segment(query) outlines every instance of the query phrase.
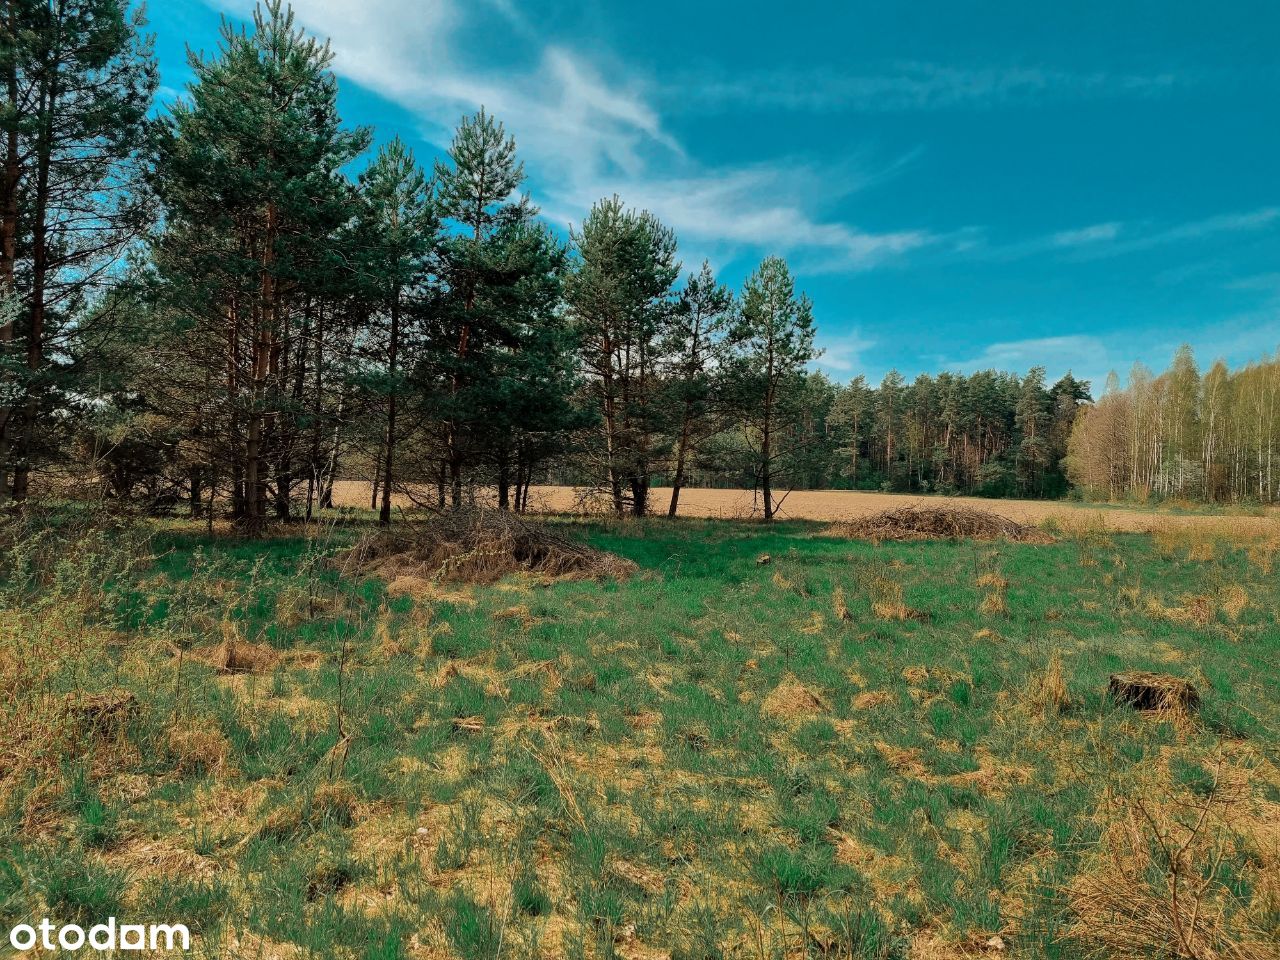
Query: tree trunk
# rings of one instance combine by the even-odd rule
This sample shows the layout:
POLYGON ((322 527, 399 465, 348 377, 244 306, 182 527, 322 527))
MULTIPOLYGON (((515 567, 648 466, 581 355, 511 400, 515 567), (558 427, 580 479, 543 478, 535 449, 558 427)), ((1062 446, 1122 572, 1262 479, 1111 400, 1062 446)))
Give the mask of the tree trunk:
POLYGON ((189 511, 191 519, 197 519, 201 516, 202 504, 202 492, 201 473, 199 467, 193 467, 189 473, 189 511))
POLYGON ((463 460, 461 451, 452 446, 449 452, 449 474, 451 494, 451 502, 454 509, 459 509, 462 505, 462 468, 463 460))
POLYGON ((497 478, 498 508, 502 511, 508 511, 510 507, 510 492, 511 482, 509 466, 504 456, 499 467, 497 478))
POLYGON ((43 344, 46 313, 46 292, 48 276, 48 229, 49 183, 53 135, 54 109, 58 96, 58 76, 55 64, 40 96, 41 126, 36 147, 37 161, 35 194, 32 215, 32 259, 31 292, 27 346, 27 365, 30 378, 26 391, 27 397, 19 437, 18 460, 14 470, 13 500, 24 501, 29 493, 30 460, 39 410, 36 379, 43 361, 43 344))
POLYGON ((398 287, 393 291, 390 309, 390 331, 388 355, 388 367, 390 382, 383 476, 382 500, 378 523, 384 527, 391 523, 391 492, 393 481, 393 465, 396 437, 397 389, 396 385, 400 312, 399 308, 400 292, 398 287))
MULTIPOLYGON (((16 61, 6 64, 5 76, 6 104, 10 117, 6 133, 3 176, 0 180, 0 295, 16 298, 15 267, 19 208, 18 197, 21 172, 19 164, 19 141, 16 121, 19 96, 16 61)), ((0 507, 10 496, 9 475, 10 429, 13 407, 0 407, 0 507)), ((0 352, 7 352, 14 338, 14 321, 17 302, 2 305, 6 308, 0 328, 0 352)), ((9 13, 5 26, 7 35, 5 42, 17 46, 16 29, 12 5, 6 5, 9 13)))
POLYGON ((632 515, 638 517, 644 517, 647 512, 649 481, 647 476, 637 475, 632 478, 630 484, 632 492, 632 515))
POLYGON ((686 410, 680 438, 677 447, 676 465, 673 477, 672 492, 668 510, 668 518, 674 518, 677 514, 679 498, 684 482, 687 449, 689 443, 691 428, 691 418, 690 405, 686 403, 686 410))

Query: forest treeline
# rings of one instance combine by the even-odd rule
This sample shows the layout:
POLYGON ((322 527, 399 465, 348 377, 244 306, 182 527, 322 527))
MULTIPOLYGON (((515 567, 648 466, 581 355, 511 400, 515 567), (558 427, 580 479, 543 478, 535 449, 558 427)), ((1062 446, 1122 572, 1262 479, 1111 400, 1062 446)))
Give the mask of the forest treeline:
POLYGON ((1037 496, 1062 496, 1071 470, 1089 490, 1116 494, 1166 485, 1169 463, 1191 464, 1191 444, 1210 442, 1198 487, 1191 467, 1178 467, 1179 493, 1274 497, 1268 446, 1265 483, 1247 473, 1263 447, 1213 402, 1203 402, 1153 468, 1152 385, 1111 392, 1089 409, 1089 385, 1068 376, 1049 386, 1040 367, 1020 376, 994 372, 837 384, 809 368, 816 358, 814 310, 782 258, 766 257, 735 292, 706 265, 684 269, 673 232, 651 214, 605 197, 564 237, 539 219, 512 136, 485 110, 461 120, 446 155, 424 164, 397 138, 374 150, 372 131, 341 122, 329 47, 306 35, 279 1, 261 4, 245 29, 224 23, 217 50, 189 57, 193 77, 184 96, 153 113, 158 74, 141 17, 123 0, 5 0, 0 5, 0 324, 0 499, 23 501, 44 480, 51 491, 84 481, 100 495, 234 520, 250 529, 329 506, 335 478, 371 480, 371 503, 389 523, 394 491, 439 508, 491 495, 502 509, 523 509, 534 482, 568 482, 593 490, 619 513, 676 512, 681 489, 694 484, 753 487, 767 519, 786 489, 830 487, 1037 496), (1127 430, 1136 446, 1107 460, 1103 484, 1089 440, 1071 431, 1083 407, 1082 431, 1127 430))
POLYGON ((1169 370, 1158 377, 1141 365, 1135 367, 1123 389, 1113 373, 1097 403, 1081 413, 1071 438, 1066 463, 1072 480, 1089 494, 1109 498, 1158 496, 1191 500, 1275 502, 1280 496, 1280 358, 1267 358, 1233 372, 1220 360, 1202 375, 1189 347, 1179 349, 1169 370))

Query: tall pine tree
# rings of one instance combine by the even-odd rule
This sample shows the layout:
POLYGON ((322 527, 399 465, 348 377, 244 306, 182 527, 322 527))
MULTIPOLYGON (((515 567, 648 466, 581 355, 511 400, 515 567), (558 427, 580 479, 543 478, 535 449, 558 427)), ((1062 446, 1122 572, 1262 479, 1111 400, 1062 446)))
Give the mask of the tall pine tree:
POLYGON ((803 294, 796 296, 794 280, 785 261, 776 257, 766 258, 744 284, 739 314, 733 332, 737 356, 735 377, 744 419, 755 456, 756 483, 761 495, 765 522, 772 521, 775 515, 774 486, 790 465, 787 458, 795 451, 782 447, 781 427, 793 409, 792 401, 802 388, 804 366, 819 355, 814 345, 815 331, 810 300, 803 294))
POLYGON ((148 225, 148 209, 140 187, 142 131, 157 81, 149 40, 142 35, 143 18, 124 0, 5 0, 0 11, 0 44, 2 167, 0 174, 0 410, 0 499, 27 497, 31 470, 47 449, 49 413, 70 388, 67 347, 79 321, 90 317, 101 324, 111 321, 110 311, 85 312, 87 298, 100 293, 124 250, 148 225))
POLYGON ((253 531, 268 520, 268 490, 274 486, 277 517, 288 518, 295 475, 297 424, 314 327, 313 292, 329 284, 334 271, 349 271, 351 257, 333 241, 353 206, 353 190, 340 169, 368 144, 368 132, 344 130, 338 117, 331 51, 296 28, 292 11, 273 0, 255 10, 252 31, 241 31, 224 22, 219 50, 212 58, 191 55, 194 83, 159 127, 154 182, 166 208, 166 228, 154 251, 179 336, 186 340, 188 357, 204 358, 197 381, 175 384, 175 401, 191 396, 216 409, 217 460, 227 482, 234 517, 253 531))

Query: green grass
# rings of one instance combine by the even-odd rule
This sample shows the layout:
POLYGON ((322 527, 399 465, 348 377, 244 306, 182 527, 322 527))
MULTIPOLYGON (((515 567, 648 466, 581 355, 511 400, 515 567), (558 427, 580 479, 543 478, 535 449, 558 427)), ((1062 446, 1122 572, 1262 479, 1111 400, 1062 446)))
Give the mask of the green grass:
MULTIPOLYGON (((381 582, 341 580, 322 560, 361 528, 242 542, 169 522, 154 527, 149 564, 112 580, 107 605, 89 616, 114 639, 98 643, 93 626, 39 682, 44 693, 127 687, 140 707, 115 734, 64 747, 61 761, 0 778, 0 925, 45 909, 68 921, 104 913, 188 921, 211 957, 232 932, 264 947, 291 943, 310 955, 383 958, 535 956, 781 956, 904 957, 923 942, 972 946, 998 935, 1023 956, 1074 956, 1067 884, 1095 864, 1109 796, 1211 803, 1221 781, 1245 779, 1248 811, 1280 797, 1275 760, 1280 724, 1280 581, 1251 562, 1243 545, 1218 543, 1208 561, 1142 535, 1085 535, 1050 546, 962 543, 872 544, 824 537, 816 525, 695 522, 563 523, 564 530, 635 561, 642 571, 626 583, 507 581, 439 600, 387 599, 381 582), (1162 722, 1114 707, 1105 694, 1109 674, 1120 669, 1171 672, 1195 681, 1205 701, 1197 722, 1162 722), (198 657, 223 638, 226 621, 242 639, 281 655, 270 670, 221 677, 198 657), (1046 707, 1036 692, 1053 655, 1061 657, 1068 703, 1046 707), (880 620, 871 605, 887 581, 919 618, 880 620), (981 574, 1007 579, 1006 614, 983 615, 981 574), (1226 597, 1238 588, 1249 602, 1235 614, 1226 597), (205 741, 175 739, 174 731, 203 731, 205 741), (850 618, 838 616, 835 591, 842 590, 850 618)), ((1277 864, 1241 842, 1226 854, 1221 870, 1253 927, 1280 934, 1280 912, 1258 875, 1277 864)))

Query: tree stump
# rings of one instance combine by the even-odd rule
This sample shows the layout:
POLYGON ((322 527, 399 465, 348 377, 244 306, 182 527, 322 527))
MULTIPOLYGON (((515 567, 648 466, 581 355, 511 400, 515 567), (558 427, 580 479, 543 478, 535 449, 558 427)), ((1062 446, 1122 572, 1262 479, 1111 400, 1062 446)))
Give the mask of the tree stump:
POLYGON ((64 709, 69 719, 89 734, 103 735, 119 731, 139 712, 139 705, 133 694, 127 690, 118 689, 95 694, 68 694, 64 700, 64 709))
POLYGON ((1109 694, 1119 704, 1146 711, 1174 711, 1188 713, 1196 711, 1200 703, 1200 697, 1194 685, 1187 680, 1174 676, 1143 671, 1134 671, 1112 674, 1109 681, 1109 694))

